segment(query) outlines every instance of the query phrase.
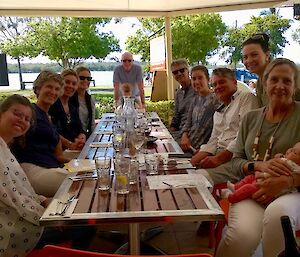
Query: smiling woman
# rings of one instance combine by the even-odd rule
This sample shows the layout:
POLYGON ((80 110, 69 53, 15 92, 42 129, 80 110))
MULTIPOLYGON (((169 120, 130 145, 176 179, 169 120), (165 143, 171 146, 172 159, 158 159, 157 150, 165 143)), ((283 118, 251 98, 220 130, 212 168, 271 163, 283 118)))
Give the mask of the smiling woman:
POLYGON ((15 158, 9 150, 8 145, 14 140, 24 135, 29 129, 33 119, 33 110, 31 104, 25 97, 18 95, 13 95, 6 98, 0 106, 0 149, 1 153, 0 160, 0 179, 1 183, 0 192, 0 221, 1 225, 0 234, 0 243, 1 255, 6 256, 25 256, 26 249, 28 252, 37 244, 42 232, 42 227, 39 226, 39 220, 44 210, 41 204, 42 199, 35 193, 24 172, 15 158))
POLYGON ((34 83, 34 91, 37 96, 37 103, 33 105, 36 115, 36 124, 26 135, 25 146, 15 145, 15 153, 36 192, 49 197, 53 197, 64 178, 68 173, 65 169, 61 168, 63 165, 61 158, 62 150, 60 137, 56 129, 49 118, 48 111, 62 93, 63 83, 62 79, 60 75, 49 71, 42 71, 39 75, 34 83))
POLYGON ((49 109, 49 114, 53 123, 56 127, 61 137, 62 145, 64 149, 81 150, 84 145, 86 138, 84 131, 82 127, 81 122, 79 117, 78 108, 72 105, 70 99, 74 94, 78 88, 79 78, 76 72, 71 69, 67 69, 62 72, 61 75, 64 81, 64 85, 63 94, 57 100, 49 109))

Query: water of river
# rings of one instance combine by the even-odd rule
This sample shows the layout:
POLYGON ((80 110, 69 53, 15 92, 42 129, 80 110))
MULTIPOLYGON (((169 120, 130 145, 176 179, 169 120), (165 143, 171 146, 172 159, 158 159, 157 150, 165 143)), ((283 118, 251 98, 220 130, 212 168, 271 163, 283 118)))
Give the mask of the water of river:
MULTIPOLYGON (((95 81, 96 86, 113 86, 113 71, 92 71, 91 74, 93 78, 95 81)), ((15 90, 21 89, 20 88, 19 76, 18 73, 10 73, 8 74, 9 80, 9 87, 6 86, 0 87, 0 91, 15 90)), ((39 73, 23 73, 22 75, 24 83, 25 82, 31 82, 35 80, 39 73)), ((25 89, 29 88, 28 89, 32 87, 32 85, 31 84, 27 84, 25 89)))

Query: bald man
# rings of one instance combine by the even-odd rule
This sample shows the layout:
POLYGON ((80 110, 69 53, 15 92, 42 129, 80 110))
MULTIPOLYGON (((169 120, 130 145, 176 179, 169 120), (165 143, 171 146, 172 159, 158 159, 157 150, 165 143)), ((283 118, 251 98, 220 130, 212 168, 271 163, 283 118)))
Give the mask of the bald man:
POLYGON ((129 83, 131 86, 132 97, 136 98, 140 97, 141 101, 144 107, 145 102, 144 95, 144 91, 143 74, 141 66, 133 63, 133 57, 131 53, 127 52, 126 52, 122 54, 121 60, 122 64, 118 66, 115 67, 114 72, 113 78, 114 88, 114 99, 117 104, 122 96, 121 85, 121 84, 125 83, 129 83))

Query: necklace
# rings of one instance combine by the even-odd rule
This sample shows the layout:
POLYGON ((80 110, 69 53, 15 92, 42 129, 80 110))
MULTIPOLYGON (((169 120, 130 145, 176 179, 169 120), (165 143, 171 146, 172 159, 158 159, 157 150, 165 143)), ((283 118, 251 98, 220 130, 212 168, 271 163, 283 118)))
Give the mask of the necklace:
MULTIPOLYGON (((256 134, 253 145, 253 153, 252 158, 254 161, 258 161, 259 159, 258 149, 260 137, 262 133, 262 129, 263 123, 265 119, 267 110, 266 107, 265 107, 262 120, 261 119, 260 127, 256 134)), ((287 110, 281 119, 278 123, 276 127, 269 140, 269 143, 264 156, 263 161, 267 161, 271 155, 271 153, 273 146, 275 138, 275 135, 277 131, 282 123, 283 120, 286 116, 288 112, 287 110)))

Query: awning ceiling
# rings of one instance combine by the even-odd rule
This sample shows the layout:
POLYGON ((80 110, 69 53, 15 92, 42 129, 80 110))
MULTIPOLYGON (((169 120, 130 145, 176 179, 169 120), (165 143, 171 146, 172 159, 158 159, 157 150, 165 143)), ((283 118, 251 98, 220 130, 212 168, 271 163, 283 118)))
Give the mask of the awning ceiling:
POLYGON ((167 16, 171 17, 185 14, 189 14, 205 12, 215 12, 248 9, 261 8, 278 7, 284 5, 292 6, 295 3, 300 3, 300 0, 289 1, 275 0, 0 0, 0 15, 5 16, 48 16, 52 15, 59 16, 129 16, 152 16, 167 16))

